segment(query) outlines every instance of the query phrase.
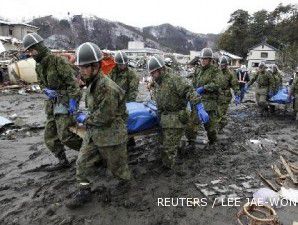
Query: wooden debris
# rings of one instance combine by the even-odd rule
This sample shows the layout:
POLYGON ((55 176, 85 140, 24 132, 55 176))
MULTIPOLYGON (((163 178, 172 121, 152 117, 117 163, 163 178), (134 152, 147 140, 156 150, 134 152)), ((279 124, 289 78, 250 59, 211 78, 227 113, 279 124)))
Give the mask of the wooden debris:
POLYGON ((288 176, 288 174, 282 174, 279 168, 274 164, 275 165, 271 165, 271 167, 276 174, 277 174, 279 179, 286 179, 288 176))
POLYGON ((257 173, 263 182, 273 190, 277 192, 278 192, 278 189, 267 179, 261 174, 258 172, 257 173))
POLYGON ((298 184, 297 178, 296 178, 291 169, 284 158, 282 157, 284 156, 280 156, 281 161, 288 173, 290 177, 294 183, 294 184, 298 184))
POLYGON ((4 90, 15 89, 19 89, 23 87, 24 86, 18 85, 11 85, 7 86, 4 86, 0 87, 0 90, 4 90))
POLYGON ((294 150, 289 146, 288 147, 286 150, 298 156, 298 152, 294 150))

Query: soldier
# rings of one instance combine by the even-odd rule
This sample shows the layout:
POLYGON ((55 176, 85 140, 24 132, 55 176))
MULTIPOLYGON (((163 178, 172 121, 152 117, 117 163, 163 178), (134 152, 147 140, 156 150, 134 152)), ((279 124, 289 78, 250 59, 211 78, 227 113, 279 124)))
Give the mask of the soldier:
POLYGON ((274 80, 273 91, 275 95, 282 87, 282 76, 278 69, 277 65, 274 64, 272 67, 272 76, 274 80))
POLYGON ((227 124, 227 116, 226 116, 230 102, 231 102, 232 97, 231 88, 234 92, 235 96, 235 102, 236 104, 240 104, 239 88, 237 79, 236 78, 229 70, 227 66, 228 66, 228 61, 226 57, 222 56, 219 60, 219 65, 223 75, 223 82, 221 86, 222 92, 219 96, 219 99, 218 99, 220 110, 219 109, 220 114, 219 129, 219 133, 227 124))
MULTIPOLYGON (((129 68, 128 63, 128 59, 127 55, 123 52, 122 51, 118 51, 115 56, 115 60, 116 66, 112 71, 110 76, 113 81, 122 88, 125 92, 125 96, 126 102, 132 102, 136 101, 137 96, 138 92, 139 78, 135 72, 135 71, 129 68)), ((127 146, 131 147, 136 145, 135 141, 136 140, 132 137, 128 139, 127 146)))
POLYGON ((196 108, 198 116, 204 121, 208 116, 200 103, 200 98, 193 88, 181 77, 177 75, 169 68, 165 66, 165 61, 158 56, 154 56, 149 60, 148 67, 149 71, 155 83, 154 88, 154 94, 156 101, 160 118, 160 124, 162 128, 162 138, 163 150, 161 154, 163 164, 166 168, 173 169, 180 141, 184 131, 185 126, 189 118, 189 113, 186 108, 188 100, 190 102, 193 108, 196 108))
POLYGON ((44 136, 45 143, 48 148, 58 159, 59 163, 50 169, 58 169, 65 168, 70 166, 65 154, 65 145, 75 150, 79 150, 81 146, 82 140, 76 135, 69 131, 69 127, 75 124, 75 121, 72 115, 76 110, 81 96, 79 87, 75 80, 74 71, 71 66, 62 58, 51 54, 48 48, 43 44, 43 40, 37 33, 31 33, 24 36, 23 43, 25 49, 35 60, 37 64, 36 67, 37 77, 40 85, 43 89, 48 98, 45 102, 45 110, 47 117, 44 136))
POLYGON ((293 79, 293 81, 290 87, 290 92, 289 96, 293 96, 294 97, 294 101, 293 106, 296 118, 296 125, 298 128, 298 75, 297 77, 298 71, 298 65, 296 68, 296 74, 294 74, 293 79))
POLYGON ((221 93, 222 75, 219 69, 212 64, 213 53, 211 48, 204 48, 201 52, 201 68, 198 74, 194 74, 193 83, 194 87, 197 88, 197 92, 202 95, 202 102, 210 118, 209 123, 204 124, 205 130, 206 130, 209 142, 209 145, 213 145, 217 139, 217 133, 219 117, 218 98, 221 93))
POLYGON ((266 67, 264 63, 262 61, 259 66, 259 70, 255 75, 247 84, 246 90, 247 89, 256 81, 257 83, 256 95, 256 99, 257 103, 260 108, 260 112, 262 116, 268 115, 269 111, 268 110, 268 104, 267 100, 273 96, 273 83, 274 85, 273 77, 266 71, 266 67))
POLYGON ((136 99, 138 92, 139 78, 135 72, 135 71, 129 68, 128 65, 128 59, 127 55, 123 52, 122 51, 118 51, 115 56, 115 62, 117 66, 113 68, 113 69, 110 75, 111 79, 125 91, 125 96, 126 102, 131 102, 136 101, 136 99))
POLYGON ((91 192, 90 181, 88 175, 92 174, 94 165, 102 160, 107 161, 107 166, 114 176, 120 179, 120 183, 124 184, 131 179, 131 175, 127 161, 127 151, 126 147, 127 135, 126 125, 123 119, 126 110, 125 103, 125 92, 113 81, 109 77, 105 76, 101 73, 101 62, 103 55, 98 46, 90 42, 86 42, 78 47, 76 54, 76 63, 80 68, 81 73, 88 85, 86 93, 86 105, 89 111, 89 115, 81 113, 76 117, 77 123, 82 123, 86 125, 86 134, 76 162, 76 177, 79 184, 79 190, 73 198, 66 205, 68 208, 73 209, 81 206, 91 200, 91 192))

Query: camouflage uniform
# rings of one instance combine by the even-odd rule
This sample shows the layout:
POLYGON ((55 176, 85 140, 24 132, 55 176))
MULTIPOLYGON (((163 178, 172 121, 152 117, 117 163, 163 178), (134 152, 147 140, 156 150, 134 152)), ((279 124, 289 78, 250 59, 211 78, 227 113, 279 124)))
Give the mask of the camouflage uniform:
POLYGON ((181 138, 184 132, 185 126, 188 121, 189 117, 189 112, 186 108, 188 100, 193 106, 201 102, 199 97, 191 85, 190 85, 181 77, 173 73, 172 69, 166 68, 162 73, 160 78, 160 82, 155 83, 154 95, 156 99, 159 114, 160 118, 160 122, 162 129, 162 142, 163 146, 162 159, 164 165, 170 168, 172 168, 175 162, 176 157, 181 138))
POLYGON ((277 71, 276 72, 272 72, 272 74, 273 86, 272 84, 273 93, 277 93, 282 86, 282 78, 281 74, 277 71))
POLYGON ((296 115, 296 121, 298 124, 298 77, 297 74, 293 81, 292 86, 291 84, 290 91, 291 95, 295 97, 293 105, 294 111, 296 115))
POLYGON ((260 71, 258 71, 248 84, 249 86, 253 84, 256 80, 257 84, 256 93, 256 100, 262 114, 267 112, 268 110, 268 101, 267 103, 268 95, 269 93, 273 93, 274 80, 271 74, 269 74, 266 70, 260 71))
POLYGON ((237 96, 239 93, 239 88, 238 81, 234 75, 227 68, 221 70, 223 75, 222 77, 222 81, 223 81, 221 85, 222 92, 219 96, 218 103, 219 101, 219 109, 220 115, 219 126, 219 130, 222 130, 227 124, 227 116, 226 116, 230 102, 231 102, 232 96, 231 90, 232 88, 237 96))
POLYGON ((194 87, 196 88, 204 86, 205 92, 202 96, 202 102, 206 111, 209 115, 210 119, 209 123, 205 124, 204 125, 210 144, 213 144, 217 139, 217 133, 219 117, 219 112, 218 101, 220 93, 220 89, 222 81, 222 75, 219 69, 213 65, 209 65, 201 68, 199 74, 194 74, 193 83, 194 87))
POLYGON ((125 92, 125 96, 126 102, 131 102, 136 101, 136 99, 138 92, 139 79, 135 71, 129 68, 123 71, 119 70, 116 66, 112 71, 110 76, 113 81, 122 88, 125 92))
POLYGON ((77 180, 81 183, 89 183, 88 175, 92 174, 94 164, 106 159, 108 168, 116 177, 125 180, 129 180, 131 176, 127 161, 127 151, 126 147, 127 135, 126 124, 124 123, 123 116, 126 110, 124 91, 114 82, 109 78, 99 73, 91 82, 88 86, 86 94, 86 102, 89 112, 89 116, 85 123, 87 128, 82 147, 80 150, 76 164, 77 164, 77 180))
POLYGON ((48 88, 56 91, 59 96, 56 100, 45 100, 45 110, 47 117, 44 136, 45 143, 49 150, 54 153, 56 157, 61 158, 65 153, 64 145, 65 145, 74 150, 79 150, 81 146, 82 142, 81 138, 69 131, 69 127, 76 124, 74 118, 68 114, 68 105, 70 97, 79 101, 80 99, 80 90, 74 78, 74 72, 71 66, 65 60, 60 57, 50 54, 45 47, 41 47, 38 51, 40 60, 36 60, 39 62, 36 66, 37 77, 41 88, 48 88))
MULTIPOLYGON (((193 109, 190 113, 190 117, 185 129, 185 135, 187 139, 190 146, 193 147, 195 146, 195 143, 197 135, 200 129, 200 121, 199 121, 195 111, 193 109)), ((195 65, 193 73, 189 74, 188 78, 192 80, 195 75, 199 73, 201 69, 201 65, 195 65)))

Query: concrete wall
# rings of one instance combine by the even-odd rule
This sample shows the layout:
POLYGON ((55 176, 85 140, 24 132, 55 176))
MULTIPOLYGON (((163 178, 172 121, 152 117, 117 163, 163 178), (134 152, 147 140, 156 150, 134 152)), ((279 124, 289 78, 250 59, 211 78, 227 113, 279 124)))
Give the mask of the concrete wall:
POLYGON ((30 27, 22 25, 1 25, 0 28, 0 36, 11 36, 19 40, 22 40, 25 35, 29 33, 36 32, 37 32, 37 29, 35 28, 30 27), (12 31, 12 35, 9 34, 9 30, 11 29, 12 31))
POLYGON ((250 50, 248 54, 247 60, 248 62, 248 68, 251 69, 252 67, 256 67, 260 62, 273 63, 275 62, 276 58, 276 51, 273 49, 265 45, 260 45, 255 48, 250 50), (267 55, 267 57, 262 57, 262 53, 268 54, 267 55))

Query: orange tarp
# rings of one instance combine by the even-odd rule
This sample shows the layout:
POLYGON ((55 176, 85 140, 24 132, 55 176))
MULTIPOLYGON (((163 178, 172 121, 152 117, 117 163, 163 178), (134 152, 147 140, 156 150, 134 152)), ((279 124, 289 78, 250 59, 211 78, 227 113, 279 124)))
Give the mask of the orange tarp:
POLYGON ((106 57, 102 60, 101 65, 102 71, 104 75, 108 75, 112 70, 115 66, 116 64, 113 57, 106 57))

